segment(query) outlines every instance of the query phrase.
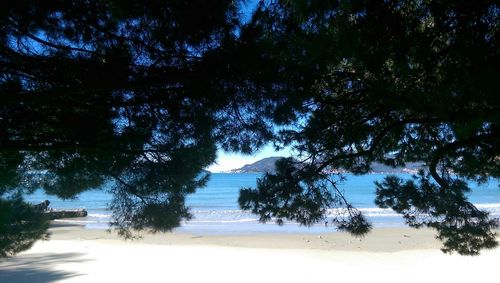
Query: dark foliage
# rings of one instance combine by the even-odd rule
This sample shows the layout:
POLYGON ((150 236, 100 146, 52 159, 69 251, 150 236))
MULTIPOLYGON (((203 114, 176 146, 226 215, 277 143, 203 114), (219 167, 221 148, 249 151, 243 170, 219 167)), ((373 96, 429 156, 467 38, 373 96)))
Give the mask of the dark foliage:
POLYGON ((341 229, 358 236, 364 236, 369 230, 370 225, 362 215, 347 202, 328 174, 318 174, 314 167, 304 167, 297 170, 297 162, 290 158, 283 158, 276 161, 276 174, 268 174, 257 181, 257 189, 245 188, 240 191, 239 204, 242 209, 249 210, 260 216, 259 221, 265 223, 274 218, 277 224, 282 225, 285 220, 291 220, 305 226, 310 226, 316 223, 323 222, 328 223, 326 217, 329 208, 336 207, 340 209, 333 221, 341 229))
POLYGON ((463 181, 458 180, 450 181, 450 185, 445 189, 431 182, 429 177, 422 172, 413 178, 419 182, 409 181, 404 181, 394 176, 387 177, 382 183, 376 183, 377 189, 377 197, 375 201, 378 206, 385 208, 391 208, 402 215, 410 226, 418 228, 423 226, 435 228, 438 232, 437 237, 444 242, 443 252, 450 252, 455 251, 464 255, 477 255, 481 249, 497 247, 495 239, 495 230, 498 225, 497 220, 488 219, 488 213, 477 209, 474 205, 467 201, 464 194, 470 190, 463 181))
POLYGON ((307 170, 295 170, 293 159, 281 159, 276 162, 276 174, 267 174, 262 178, 258 180, 257 189, 242 189, 240 193, 239 203, 242 209, 251 209, 252 212, 260 215, 260 222, 266 222, 270 220, 272 216, 276 217, 276 222, 281 225, 285 219, 293 220, 303 225, 309 226, 323 220, 327 209, 331 207, 335 201, 331 193, 331 189, 320 177, 313 174, 307 174, 307 170))
MULTIPOLYGON (((243 207, 258 213, 265 219, 286 216, 297 217, 294 212, 307 211, 311 222, 324 219, 303 200, 291 212, 288 206, 278 211, 271 210, 273 193, 289 184, 292 188, 302 184, 310 191, 323 192, 323 183, 317 180, 327 177, 327 173, 345 170, 358 174, 369 173, 373 161, 392 166, 404 166, 406 162, 423 161, 429 168, 424 182, 395 183, 391 176, 379 186, 378 204, 401 212, 412 226, 424 225, 436 229, 446 252, 456 251, 462 254, 476 254, 482 249, 496 246, 495 232, 499 221, 488 219, 488 213, 479 210, 466 200, 467 181, 480 183, 500 177, 500 97, 499 93, 500 59, 500 7, 497 1, 276 1, 268 5, 261 5, 249 25, 261 35, 257 39, 260 44, 272 47, 265 56, 280 67, 280 75, 275 77, 275 89, 269 92, 268 100, 254 102, 262 105, 257 115, 271 121, 276 132, 273 139, 278 146, 292 146, 304 162, 291 174, 266 175, 256 191, 243 190, 243 207), (413 220, 416 213, 428 220, 413 220), (431 194, 429 188, 440 191, 431 194), (268 112, 267 105, 275 106, 268 112), (409 205, 402 208, 396 205, 409 205)), ((360 223, 356 229, 369 230, 369 225, 355 216, 346 222, 335 221, 341 229, 360 223)), ((319 204, 330 204, 330 195, 314 193, 313 199, 319 204)), ((286 200, 305 195, 302 188, 286 195, 286 200)), ((321 215, 326 210, 316 209, 321 215)))
POLYGON ((46 239, 48 236, 48 221, 44 215, 38 210, 31 206, 24 203, 19 196, 6 199, 0 199, 0 258, 12 255, 24 250, 29 249, 38 239, 46 239))
MULTIPOLYGON (((367 233, 371 225, 343 196, 336 186, 343 176, 329 173, 345 170, 360 174, 369 172, 372 161, 394 166, 404 166, 405 162, 424 161, 429 172, 405 184, 391 177, 378 185, 378 205, 400 211, 411 226, 426 226, 436 228, 446 251, 473 254, 496 245, 495 233, 498 223, 468 202, 464 194, 468 189, 465 181, 482 182, 500 177, 500 79, 500 8, 497 1, 321 1, 262 1, 248 23, 242 24, 238 17, 238 1, 129 1, 125 0, 95 1, 58 0, 47 3, 40 1, 3 1, 0 5, 0 197, 29 193, 38 188, 63 198, 71 198, 86 190, 112 183, 114 226, 126 237, 134 230, 169 231, 191 216, 184 198, 206 183, 208 177, 201 170, 215 161, 216 148, 250 153, 271 141, 277 147, 289 146, 297 150, 299 159, 279 162, 277 174, 268 174, 259 181, 257 189, 242 189, 240 206, 259 215, 264 222, 275 217, 280 224, 287 219, 306 225, 325 221, 329 208, 338 207, 332 221, 339 228, 358 235, 367 233)), ((1 201, 0 210, 11 211, 9 201, 1 201)))
POLYGON ((180 221, 191 217, 184 201, 185 196, 205 184, 208 178, 201 170, 215 161, 216 145, 215 122, 223 123, 226 117, 218 112, 223 99, 215 82, 220 69, 218 50, 223 42, 233 42, 238 21, 236 4, 231 1, 89 1, 1 1, 0 13, 0 198, 12 194, 30 193, 37 188, 62 198, 72 198, 84 191, 112 183, 114 196, 111 206, 115 220, 113 224, 126 236, 131 236, 130 229, 158 231, 167 231, 179 225, 180 221))

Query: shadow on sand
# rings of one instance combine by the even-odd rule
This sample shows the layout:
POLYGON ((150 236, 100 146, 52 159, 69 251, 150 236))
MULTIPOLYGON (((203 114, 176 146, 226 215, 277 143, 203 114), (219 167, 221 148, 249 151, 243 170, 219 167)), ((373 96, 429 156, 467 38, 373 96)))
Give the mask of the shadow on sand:
POLYGON ((52 282, 82 275, 74 273, 56 270, 55 268, 58 264, 75 263, 79 263, 89 261, 81 258, 83 254, 79 253, 36 253, 38 254, 22 255, 6 259, 0 261, 0 282, 28 283, 39 283, 52 282))

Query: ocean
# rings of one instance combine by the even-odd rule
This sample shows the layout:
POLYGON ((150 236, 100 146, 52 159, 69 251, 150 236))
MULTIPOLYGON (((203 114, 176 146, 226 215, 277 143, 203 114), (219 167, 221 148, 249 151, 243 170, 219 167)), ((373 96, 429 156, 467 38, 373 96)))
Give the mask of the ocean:
MULTIPOLYGON (((195 193, 187 197, 187 203, 194 217, 192 220, 184 222, 175 231, 206 235, 213 234, 292 233, 326 233, 335 231, 335 227, 318 224, 311 227, 305 227, 293 222, 286 222, 281 227, 272 222, 264 224, 259 223, 256 215, 240 210, 237 201, 241 187, 255 187, 257 179, 261 174, 242 173, 238 174, 212 173, 209 181, 206 187, 200 189, 195 193)), ((339 188, 344 191, 346 198, 370 220, 374 227, 405 227, 404 221, 400 215, 389 209, 380 209, 374 204, 375 194, 375 181, 381 181, 386 174, 371 174, 359 176, 347 174, 347 180, 340 184, 339 188)), ((36 204, 46 199, 50 201, 50 207, 57 210, 66 209, 84 209, 88 210, 88 216, 84 218, 57 220, 55 221, 84 225, 90 229, 107 229, 111 218, 111 212, 106 208, 111 199, 111 194, 104 189, 84 192, 75 199, 71 200, 62 200, 46 194, 41 190, 25 197, 27 201, 36 204)), ((471 183, 472 191, 469 195, 470 201, 480 208, 489 211, 492 217, 500 218, 500 189, 498 181, 491 181, 480 186, 471 183)), ((411 174, 398 174, 399 177, 406 179, 411 178, 411 174)), ((334 213, 335 209, 330 210, 334 213)))

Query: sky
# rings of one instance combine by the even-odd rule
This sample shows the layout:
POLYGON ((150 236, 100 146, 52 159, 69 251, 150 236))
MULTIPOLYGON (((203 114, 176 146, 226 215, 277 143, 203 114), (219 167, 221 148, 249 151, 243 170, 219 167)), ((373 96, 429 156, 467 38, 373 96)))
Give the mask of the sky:
POLYGON ((239 168, 247 164, 250 164, 267 157, 273 157, 278 156, 287 157, 291 156, 290 149, 285 149, 281 151, 275 151, 272 145, 269 144, 261 149, 261 150, 252 155, 245 155, 237 153, 229 153, 219 150, 217 154, 218 155, 217 162, 205 169, 214 173, 223 172, 239 168))

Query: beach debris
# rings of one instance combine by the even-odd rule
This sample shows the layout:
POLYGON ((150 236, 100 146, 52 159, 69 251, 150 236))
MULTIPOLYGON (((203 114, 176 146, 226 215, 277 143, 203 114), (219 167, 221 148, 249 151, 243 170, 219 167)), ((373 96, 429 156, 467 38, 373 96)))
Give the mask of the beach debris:
POLYGON ((51 220, 63 218, 69 218, 86 217, 88 214, 86 210, 85 209, 73 210, 55 210, 51 208, 47 207, 51 204, 49 200, 44 200, 44 201, 38 204, 34 205, 34 208, 41 212, 42 212, 51 220))
POLYGON ((71 218, 86 217, 88 214, 86 210, 84 209, 80 209, 82 210, 54 210, 46 211, 45 214, 51 220, 63 218, 71 218))
POLYGON ((42 212, 47 211, 48 209, 48 205, 49 207, 50 201, 48 200, 44 200, 44 201, 38 204, 32 206, 36 209, 42 212))

